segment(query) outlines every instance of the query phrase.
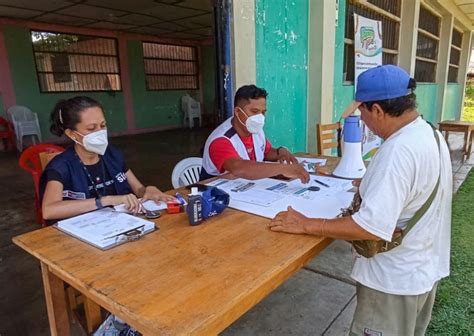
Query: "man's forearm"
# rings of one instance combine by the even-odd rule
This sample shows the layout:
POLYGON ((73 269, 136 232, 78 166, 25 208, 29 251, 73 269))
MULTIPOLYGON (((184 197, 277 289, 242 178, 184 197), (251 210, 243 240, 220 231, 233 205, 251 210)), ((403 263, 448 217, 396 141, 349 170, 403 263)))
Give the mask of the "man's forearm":
POLYGON ((252 180, 270 177, 278 175, 283 174, 286 168, 284 164, 276 163, 271 163, 257 162, 249 160, 237 160, 223 167, 234 176, 252 180))
POLYGON ((277 149, 272 147, 265 155, 264 159, 267 161, 277 161, 279 159, 278 156, 277 149))
POLYGON ((305 225, 305 232, 314 235, 319 235, 332 238, 346 240, 380 240, 380 238, 370 233, 362 228, 353 220, 351 216, 333 219, 309 219, 305 225))

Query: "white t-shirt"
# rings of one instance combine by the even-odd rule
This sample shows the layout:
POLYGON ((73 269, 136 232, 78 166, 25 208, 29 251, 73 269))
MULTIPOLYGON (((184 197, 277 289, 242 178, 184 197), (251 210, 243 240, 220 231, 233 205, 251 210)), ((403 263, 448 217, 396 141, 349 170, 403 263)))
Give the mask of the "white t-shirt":
POLYGON ((440 148, 439 152, 431 126, 419 117, 393 134, 384 142, 371 162, 361 183, 360 188, 362 203, 359 211, 352 216, 353 220, 365 230, 389 242, 396 227, 403 228, 428 198, 434 188, 441 170, 441 175, 439 189, 429 209, 404 238, 402 244, 390 251, 378 254, 371 258, 360 257, 356 258, 351 276, 356 281, 370 288, 391 294, 402 295, 418 295, 430 291, 436 281, 449 275, 450 241, 452 186, 452 172, 449 151, 445 141, 439 132, 440 148))

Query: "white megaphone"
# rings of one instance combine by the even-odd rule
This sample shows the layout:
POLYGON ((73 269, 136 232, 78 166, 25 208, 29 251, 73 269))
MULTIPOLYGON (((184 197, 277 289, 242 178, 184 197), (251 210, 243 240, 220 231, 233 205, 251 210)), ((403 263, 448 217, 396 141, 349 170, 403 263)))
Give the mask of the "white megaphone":
POLYGON ((344 120, 343 135, 344 144, 343 149, 342 157, 339 163, 333 173, 334 176, 344 178, 351 179, 362 178, 365 173, 366 168, 362 158, 362 124, 359 116, 351 115, 344 120))

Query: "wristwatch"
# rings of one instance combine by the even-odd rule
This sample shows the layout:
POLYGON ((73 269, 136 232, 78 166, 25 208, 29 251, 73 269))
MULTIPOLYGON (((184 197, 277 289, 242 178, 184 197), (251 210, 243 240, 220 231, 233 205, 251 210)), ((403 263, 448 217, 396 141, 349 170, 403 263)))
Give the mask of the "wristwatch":
POLYGON ((96 208, 98 209, 102 209, 104 207, 101 201, 101 197, 96 197, 95 200, 96 208))

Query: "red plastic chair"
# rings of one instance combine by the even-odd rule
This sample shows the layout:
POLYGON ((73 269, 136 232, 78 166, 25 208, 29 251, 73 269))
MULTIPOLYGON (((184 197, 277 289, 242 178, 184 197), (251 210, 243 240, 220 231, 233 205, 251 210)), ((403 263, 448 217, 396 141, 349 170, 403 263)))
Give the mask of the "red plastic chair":
POLYGON ((43 169, 41 163, 39 155, 41 153, 60 153, 64 151, 64 148, 60 146, 52 144, 39 144, 28 148, 24 151, 20 157, 19 162, 20 167, 26 171, 32 174, 34 183, 35 193, 35 204, 36 214, 39 222, 43 226, 46 224, 43 218, 40 204, 39 193, 39 183, 41 174, 43 169))
POLYGON ((5 151, 7 151, 11 146, 11 149, 15 149, 15 137, 12 124, 4 118, 0 116, 0 137, 3 141, 5 151))

